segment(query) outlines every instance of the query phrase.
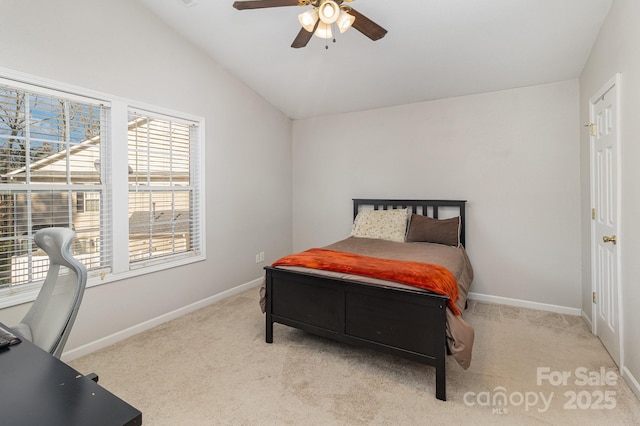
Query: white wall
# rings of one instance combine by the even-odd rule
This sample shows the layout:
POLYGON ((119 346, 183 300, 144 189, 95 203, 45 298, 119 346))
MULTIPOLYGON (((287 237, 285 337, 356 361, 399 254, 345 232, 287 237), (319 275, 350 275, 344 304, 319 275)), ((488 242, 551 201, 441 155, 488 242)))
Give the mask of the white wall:
MULTIPOLYGON (((291 121, 277 110, 134 1, 124 0, 34 0, 28 1, 0 0, 0 66, 74 85, 205 117, 206 123, 206 191, 207 261, 153 274, 88 289, 66 350, 71 350, 135 326, 256 279, 262 275, 262 265, 255 264, 255 254, 265 250, 267 263, 291 251, 291 121)), ((0 321, 13 323, 22 316, 27 306, 0 311, 0 321)))
MULTIPOLYGON (((621 178, 621 220, 619 230, 621 271, 620 280, 620 290, 622 294, 623 334, 624 351, 621 355, 623 371, 636 393, 640 396, 640 343, 640 283, 640 180, 640 168, 637 163, 640 157, 640 4, 637 0, 615 0, 604 23, 580 78, 580 123, 589 123, 589 98, 617 73, 621 72, 621 82, 618 93, 620 98, 621 178)), ((582 303, 585 314, 592 318, 591 292, 590 223, 586 219, 582 225, 583 281, 582 303)), ((589 180, 589 135, 584 130, 581 134, 581 168, 582 218, 589 218, 590 211, 589 180)))
POLYGON ((577 80, 348 114, 293 121, 293 231, 294 251, 325 245, 348 235, 352 218, 351 198, 411 198, 468 199, 467 246, 476 274, 471 290, 476 293, 554 305, 578 312, 581 304, 580 225, 580 162, 577 80))

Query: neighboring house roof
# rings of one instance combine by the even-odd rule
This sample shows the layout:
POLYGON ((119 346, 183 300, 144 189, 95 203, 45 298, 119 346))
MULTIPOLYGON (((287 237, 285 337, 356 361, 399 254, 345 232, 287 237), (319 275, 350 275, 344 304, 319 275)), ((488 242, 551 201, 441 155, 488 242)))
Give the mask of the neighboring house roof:
MULTIPOLYGON (((64 150, 57 152, 30 164, 30 169, 32 173, 35 171, 42 169, 59 161, 64 161, 67 155, 67 151, 74 153, 80 152, 96 146, 100 139, 99 135, 86 140, 74 145, 68 150, 64 150)), ((25 173, 27 167, 22 167, 4 174, 3 177, 9 177, 25 173)))
MULTIPOLYGON (((56 175, 66 176, 66 162, 67 152, 71 155, 90 149, 97 149, 100 139, 99 135, 73 145, 69 148, 52 154, 35 162, 31 163, 29 167, 30 173, 48 177, 58 176, 56 175)), ((128 122, 128 131, 145 124, 148 120, 145 116, 128 122)), ((3 177, 15 177, 26 172, 27 167, 21 167, 1 175, 3 177)), ((97 176, 98 170, 88 170, 86 171, 74 171, 74 175, 81 174, 89 174, 97 176)), ((99 165, 100 152, 96 152, 94 156, 97 160, 99 165)))
POLYGON ((148 237, 152 234, 156 236, 163 234, 171 235, 174 234, 190 234, 189 210, 159 210, 152 213, 152 221, 149 220, 151 212, 147 211, 135 211, 129 218, 129 233, 131 237, 148 237))

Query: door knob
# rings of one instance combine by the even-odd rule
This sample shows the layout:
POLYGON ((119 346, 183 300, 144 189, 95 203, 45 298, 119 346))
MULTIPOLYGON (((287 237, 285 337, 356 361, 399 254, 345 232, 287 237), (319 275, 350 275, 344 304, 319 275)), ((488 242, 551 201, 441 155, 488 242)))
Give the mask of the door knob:
POLYGON ((616 245, 617 241, 617 239, 615 235, 614 235, 610 237, 606 236, 603 237, 603 241, 604 243, 608 243, 610 242, 616 245))

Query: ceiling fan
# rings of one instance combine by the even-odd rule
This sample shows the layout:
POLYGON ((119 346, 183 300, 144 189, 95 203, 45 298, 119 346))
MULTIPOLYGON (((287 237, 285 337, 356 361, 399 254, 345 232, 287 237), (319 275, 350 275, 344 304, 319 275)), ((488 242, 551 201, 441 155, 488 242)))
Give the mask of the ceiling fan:
POLYGON ((345 2, 350 2, 354 0, 247 0, 245 1, 234 1, 233 7, 240 10, 290 6, 313 6, 298 16, 302 28, 292 43, 291 48, 301 48, 306 46, 313 35, 326 39, 332 38, 332 28, 334 24, 341 33, 345 32, 351 26, 375 42, 386 35, 388 31, 351 7, 343 4, 345 2))

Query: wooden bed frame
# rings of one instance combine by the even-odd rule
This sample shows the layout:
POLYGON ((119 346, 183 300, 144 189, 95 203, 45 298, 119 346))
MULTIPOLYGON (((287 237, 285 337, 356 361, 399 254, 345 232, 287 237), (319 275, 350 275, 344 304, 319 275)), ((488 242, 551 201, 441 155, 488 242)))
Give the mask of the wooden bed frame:
MULTIPOLYGON (((447 354, 445 333, 446 325, 446 305, 449 297, 432 293, 419 289, 409 289, 372 285, 267 266, 266 271, 266 343, 273 343, 273 323, 279 323, 339 341, 365 346, 436 367, 436 398, 446 401, 446 390, 445 359, 447 354)), ((354 199, 354 218, 362 207, 378 209, 401 208, 410 208, 414 213, 437 218, 440 208, 456 208, 461 218, 461 243, 465 242, 465 201, 441 200, 402 200, 354 199)))

